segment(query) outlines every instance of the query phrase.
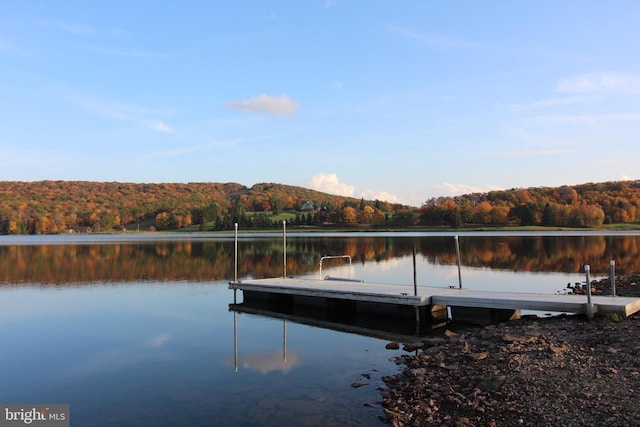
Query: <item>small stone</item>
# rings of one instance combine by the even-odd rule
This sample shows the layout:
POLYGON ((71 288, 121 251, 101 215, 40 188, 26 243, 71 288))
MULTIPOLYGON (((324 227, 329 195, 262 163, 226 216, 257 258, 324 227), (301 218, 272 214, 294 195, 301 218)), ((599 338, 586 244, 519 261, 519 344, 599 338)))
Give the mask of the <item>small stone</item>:
POLYGON ((385 345, 386 350, 387 349, 392 350, 397 350, 400 348, 400 344, 397 342, 391 342, 385 345))
POLYGON ((421 343, 413 343, 409 344, 406 344, 404 345, 403 350, 409 352, 413 352, 415 351, 423 348, 423 344, 421 343))
POLYGON ((369 385, 369 383, 355 382, 351 384, 352 389, 353 388, 359 388, 364 386, 369 385))
POLYGON ((480 353, 469 353, 466 355, 468 359, 475 361, 479 361, 488 358, 489 354, 488 352, 482 352, 480 353))
POLYGON ((565 346, 557 346, 553 344, 550 344, 549 348, 552 352, 556 354, 560 354, 569 349, 565 346))

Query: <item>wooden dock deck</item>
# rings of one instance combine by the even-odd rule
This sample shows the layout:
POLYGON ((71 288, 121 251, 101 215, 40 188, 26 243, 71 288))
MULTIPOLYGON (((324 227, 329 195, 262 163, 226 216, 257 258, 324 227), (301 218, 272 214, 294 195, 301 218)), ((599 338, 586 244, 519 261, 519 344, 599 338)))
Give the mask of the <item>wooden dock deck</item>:
MULTIPOLYGON (((477 291, 467 289, 417 286, 418 295, 414 295, 414 287, 410 285, 381 284, 375 283, 293 278, 269 278, 267 279, 243 280, 228 283, 230 289, 253 293, 309 298, 358 301, 363 303, 388 304, 415 307, 417 316, 419 307, 440 306, 496 310, 530 310, 546 312, 563 312, 583 314, 589 314, 586 295, 545 294, 477 291)), ((640 311, 640 299, 625 297, 601 296, 591 296, 592 313, 603 314, 614 314, 626 317, 640 311)))

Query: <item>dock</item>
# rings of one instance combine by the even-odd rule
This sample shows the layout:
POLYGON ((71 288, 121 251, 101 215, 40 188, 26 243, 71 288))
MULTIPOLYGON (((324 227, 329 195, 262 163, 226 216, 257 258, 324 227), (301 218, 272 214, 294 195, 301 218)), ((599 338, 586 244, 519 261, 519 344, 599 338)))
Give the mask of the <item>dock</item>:
POLYGON ((352 311, 374 315, 391 314, 413 318, 418 323, 435 320, 441 320, 450 313, 452 320, 469 321, 473 323, 487 323, 518 318, 522 310, 584 314, 590 317, 594 314, 626 317, 640 311, 640 299, 614 296, 592 296, 590 305, 585 295, 548 294, 478 291, 462 288, 417 286, 349 281, 283 277, 279 278, 240 280, 229 282, 229 289, 241 290, 245 301, 266 301, 283 306, 301 306, 352 311))

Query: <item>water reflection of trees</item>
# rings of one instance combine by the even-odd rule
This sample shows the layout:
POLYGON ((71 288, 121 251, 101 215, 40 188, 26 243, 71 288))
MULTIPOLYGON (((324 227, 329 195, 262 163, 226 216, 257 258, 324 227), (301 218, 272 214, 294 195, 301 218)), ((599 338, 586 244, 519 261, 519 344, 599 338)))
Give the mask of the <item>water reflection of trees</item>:
MULTIPOLYGON (((27 283, 50 284, 105 282, 162 281, 214 281, 231 279, 234 275, 234 241, 164 241, 151 243, 131 243, 88 245, 30 245, 0 246, 0 283, 27 283)), ((590 264, 593 273, 607 275, 610 260, 615 260, 618 274, 626 274, 640 271, 639 238, 634 236, 506 237, 469 236, 460 239, 462 265, 468 266, 519 271, 581 272, 585 264, 590 264)), ((433 264, 452 265, 456 263, 454 240, 450 236, 434 237, 290 237, 287 241, 287 274, 295 276, 317 271, 319 258, 325 255, 350 255, 355 263, 381 262, 395 258, 411 256, 414 246, 419 258, 433 264)), ((239 240, 238 270, 240 275, 258 278, 282 275, 283 248, 281 238, 239 240)))

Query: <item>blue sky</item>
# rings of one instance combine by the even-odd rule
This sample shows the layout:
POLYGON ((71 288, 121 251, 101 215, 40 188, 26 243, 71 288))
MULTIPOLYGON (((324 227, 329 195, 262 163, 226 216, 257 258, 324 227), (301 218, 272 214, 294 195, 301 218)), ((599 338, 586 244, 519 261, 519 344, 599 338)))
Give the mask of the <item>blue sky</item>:
POLYGON ((359 198, 387 200, 419 206, 429 198, 500 189, 640 179, 640 54, 638 50, 640 1, 379 1, 375 0, 287 1, 0 1, 0 180, 38 181, 43 179, 137 182, 237 182, 250 186, 261 181, 291 184, 359 198))

